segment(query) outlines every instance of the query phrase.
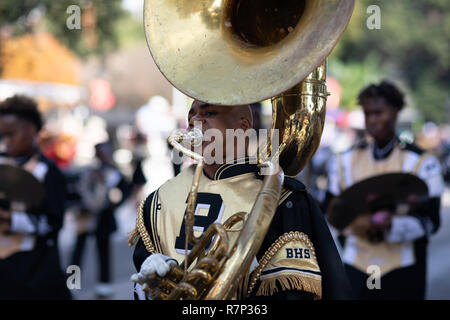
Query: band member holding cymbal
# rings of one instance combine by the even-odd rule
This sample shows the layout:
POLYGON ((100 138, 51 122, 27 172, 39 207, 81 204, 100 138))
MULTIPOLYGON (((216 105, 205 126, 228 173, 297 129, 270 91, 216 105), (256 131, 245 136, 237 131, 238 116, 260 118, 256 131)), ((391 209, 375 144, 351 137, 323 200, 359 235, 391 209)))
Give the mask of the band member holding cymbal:
MULTIPOLYGON (((413 210, 402 211, 399 204, 394 202, 395 194, 382 198, 375 197, 376 193, 390 186, 380 186, 371 194, 367 194, 367 208, 374 208, 361 213, 344 229, 340 231, 339 239, 342 245, 342 258, 355 294, 359 299, 424 299, 426 284, 426 253, 429 236, 437 231, 439 227, 440 198, 444 188, 440 165, 435 157, 414 145, 401 141, 396 135, 396 124, 398 115, 404 104, 404 96, 394 84, 384 81, 379 84, 367 86, 359 95, 359 102, 364 112, 366 129, 371 141, 358 144, 349 150, 338 155, 330 162, 329 183, 329 197, 338 196, 345 190, 359 182, 385 174, 400 173, 411 174, 423 180, 428 188, 428 195, 420 201, 409 200, 416 203, 413 210), (379 284, 368 285, 369 276, 378 274, 379 284)), ((411 186, 406 185, 392 192, 403 192, 411 186)), ((351 204, 339 203, 342 208, 351 204)), ((332 205, 327 214, 333 213, 332 205)), ((354 196, 350 202, 358 201, 354 196)))
POLYGON ((0 299, 70 299, 71 295, 67 287, 65 277, 61 269, 57 240, 58 233, 62 226, 65 207, 65 180, 56 165, 41 154, 36 146, 36 138, 43 124, 41 116, 34 101, 24 96, 14 96, 0 103, 0 134, 6 153, 0 154, 0 163, 5 169, 9 166, 10 170, 2 171, 1 183, 2 205, 0 209, 0 299), (40 193, 42 185, 42 200, 32 206, 25 200, 34 194, 40 193), (20 181, 20 176, 32 178, 20 181), (30 185, 29 181, 35 180, 36 184, 30 185), (7 174, 13 171, 18 173, 14 175, 7 174))

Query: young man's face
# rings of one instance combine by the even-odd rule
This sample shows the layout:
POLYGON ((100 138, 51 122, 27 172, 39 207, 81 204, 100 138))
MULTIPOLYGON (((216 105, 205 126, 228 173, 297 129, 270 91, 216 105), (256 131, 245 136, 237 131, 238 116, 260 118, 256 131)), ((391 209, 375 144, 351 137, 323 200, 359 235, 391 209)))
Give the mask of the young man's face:
POLYGON ((388 143, 395 135, 395 129, 398 111, 398 110, 388 105, 383 98, 370 98, 363 101, 362 105, 365 117, 365 124, 368 134, 375 139, 378 144, 388 143))
MULTIPOLYGON (((188 131, 193 129, 196 122, 201 122, 201 129, 204 134, 207 130, 214 129, 220 131, 223 138, 223 151, 225 157, 226 155, 226 130, 231 129, 235 130, 240 129, 245 130, 252 128, 250 110, 248 106, 228 106, 210 105, 210 104, 195 100, 192 105, 188 115, 188 131)), ((214 137, 209 141, 203 141, 202 150, 204 150, 210 144, 214 142, 214 137)))
POLYGON ((6 152, 13 157, 18 157, 28 155, 33 149, 33 142, 35 137, 37 133, 36 127, 32 123, 22 119, 18 118, 14 115, 4 115, 0 117, 0 136, 6 148, 6 152))

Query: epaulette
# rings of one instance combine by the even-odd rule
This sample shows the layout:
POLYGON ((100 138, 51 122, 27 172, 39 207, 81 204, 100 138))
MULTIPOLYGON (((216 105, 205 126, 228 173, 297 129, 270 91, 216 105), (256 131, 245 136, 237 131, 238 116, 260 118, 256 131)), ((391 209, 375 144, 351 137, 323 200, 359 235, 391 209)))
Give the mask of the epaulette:
POLYGON ((284 186, 288 188, 293 190, 298 191, 306 190, 306 186, 300 181, 294 178, 285 176, 284 181, 284 186))
POLYGON ((144 209, 147 203, 152 200, 154 196, 154 191, 143 200, 142 200, 137 210, 136 223, 135 227, 128 235, 128 245, 132 247, 136 245, 139 239, 141 238, 148 252, 157 253, 154 247, 149 234, 145 225, 144 216, 145 214, 144 209))

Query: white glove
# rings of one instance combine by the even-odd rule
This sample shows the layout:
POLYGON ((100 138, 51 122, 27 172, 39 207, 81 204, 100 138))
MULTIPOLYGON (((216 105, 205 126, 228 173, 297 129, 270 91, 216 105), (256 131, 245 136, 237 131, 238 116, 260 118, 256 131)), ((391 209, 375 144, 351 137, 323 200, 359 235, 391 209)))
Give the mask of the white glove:
POLYGON ((140 272, 132 275, 131 277, 131 281, 141 284, 145 283, 147 278, 153 274, 157 274, 158 276, 163 277, 170 271, 171 265, 178 265, 177 261, 169 257, 162 254, 153 254, 147 258, 143 263, 140 268, 140 272))
POLYGON ((147 281, 150 276, 156 273, 158 276, 163 277, 170 271, 171 265, 178 265, 176 260, 162 254, 153 254, 146 259, 141 266, 140 272, 132 275, 130 280, 136 283, 135 288, 137 295, 139 300, 152 299, 151 294, 145 291, 148 286, 147 281))
POLYGON ((404 242, 413 241, 418 238, 422 237, 427 234, 422 225, 418 219, 412 216, 401 216, 397 217, 392 217, 392 224, 391 228, 386 237, 387 242, 392 243, 397 243, 404 242))

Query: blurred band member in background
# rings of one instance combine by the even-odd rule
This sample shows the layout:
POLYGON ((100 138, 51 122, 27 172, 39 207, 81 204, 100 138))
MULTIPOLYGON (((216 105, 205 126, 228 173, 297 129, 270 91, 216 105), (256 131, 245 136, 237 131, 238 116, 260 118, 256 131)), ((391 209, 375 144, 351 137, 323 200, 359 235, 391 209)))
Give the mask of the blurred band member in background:
POLYGON ((131 192, 131 186, 117 167, 113 163, 112 155, 113 151, 111 143, 106 142, 95 145, 95 152, 98 161, 96 166, 88 169, 81 175, 79 185, 79 191, 83 209, 78 217, 78 234, 76 243, 72 258, 72 264, 81 266, 82 260, 82 256, 88 236, 91 234, 95 235, 97 247, 99 268, 99 282, 96 287, 96 293, 98 298, 109 298, 114 293, 111 284, 111 264, 112 260, 111 255, 111 246, 110 244, 111 234, 117 230, 117 225, 115 215, 116 209, 127 199, 131 192))
POLYGON ((330 162, 329 183, 327 202, 333 197, 339 195, 343 190, 364 179, 386 173, 401 172, 413 174, 424 180, 428 187, 428 200, 418 211, 407 215, 394 215, 392 211, 388 214, 384 211, 373 215, 363 214, 353 221, 349 228, 345 229, 339 237, 343 249, 342 256, 346 270, 356 296, 361 299, 425 299, 427 242, 430 236, 438 230, 440 222, 440 198, 444 188, 440 164, 435 157, 414 145, 403 142, 396 136, 396 124, 398 115, 404 104, 404 96, 392 83, 384 81, 377 85, 371 85, 361 91, 358 98, 364 112, 366 129, 371 140, 361 142, 349 150, 338 155, 330 162), (381 271, 381 290, 370 290, 367 285, 368 269, 372 264, 378 266, 381 271), (357 231, 374 228, 381 229, 383 238, 373 242, 357 231))
MULTIPOLYGON (((0 299, 70 299, 71 295, 67 287, 65 277, 60 266, 60 258, 58 250, 58 232, 62 227, 65 208, 65 194, 66 186, 64 177, 56 165, 41 154, 36 145, 36 138, 43 124, 42 118, 34 101, 24 96, 14 96, 0 103, 0 134, 5 149, 5 153, 0 154, 0 163, 14 166, 30 172, 45 188, 45 199, 39 208, 19 210, 14 205, 14 199, 4 199, 9 205, 0 207, 0 263, 0 299)), ((34 192, 24 185, 25 192, 34 192)))

